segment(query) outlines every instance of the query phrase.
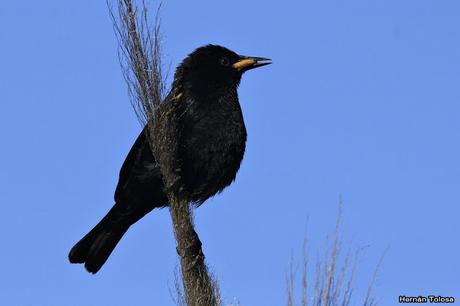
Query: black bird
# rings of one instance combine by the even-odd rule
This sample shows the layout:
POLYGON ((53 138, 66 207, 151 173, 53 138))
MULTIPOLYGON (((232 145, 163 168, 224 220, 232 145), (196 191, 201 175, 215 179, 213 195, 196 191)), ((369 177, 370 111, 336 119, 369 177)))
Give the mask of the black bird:
MULTIPOLYGON (((244 154, 247 135, 237 93, 242 74, 248 70, 270 64, 269 59, 257 57, 241 56, 226 48, 215 45, 207 45, 197 49, 186 57, 176 70, 171 91, 156 112, 163 112, 178 106, 181 110, 178 124, 182 132, 177 142, 181 145, 177 156, 181 165, 179 174, 192 202, 198 206, 230 184, 235 178, 244 154)), ((95 273, 100 269, 129 227, 155 208, 166 207, 168 203, 161 172, 149 146, 146 126, 138 137, 126 158, 120 171, 118 184, 114 196, 115 204, 101 221, 70 250, 69 259, 71 263, 84 263, 88 272, 95 273)))

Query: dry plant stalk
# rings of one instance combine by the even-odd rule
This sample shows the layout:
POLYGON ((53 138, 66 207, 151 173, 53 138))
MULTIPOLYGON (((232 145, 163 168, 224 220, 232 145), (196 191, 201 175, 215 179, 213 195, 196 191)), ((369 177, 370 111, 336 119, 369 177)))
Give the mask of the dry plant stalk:
POLYGON ((142 124, 147 124, 152 117, 155 109, 160 104, 164 97, 164 93, 166 88, 164 82, 165 78, 163 72, 161 42, 161 31, 159 15, 161 4, 158 8, 155 20, 153 31, 149 28, 148 17, 148 8, 143 0, 140 14, 138 7, 133 5, 131 0, 117 0, 117 16, 110 0, 106 0, 113 25, 118 42, 118 56, 123 76, 127 84, 130 101, 138 118, 142 124))
POLYGON ((156 16, 153 30, 149 29, 147 7, 144 0, 140 9, 129 0, 117 0, 117 16, 112 5, 108 4, 119 46, 119 57, 123 75, 127 84, 131 103, 141 123, 148 125, 149 142, 153 153, 161 169, 165 186, 169 201, 169 208, 173 223, 174 231, 177 242, 177 251, 180 257, 182 279, 187 306, 214 306, 220 305, 219 291, 216 281, 211 278, 205 263, 200 240, 194 228, 192 212, 188 195, 181 189, 181 179, 177 162, 178 138, 178 117, 173 106, 166 111, 161 103, 164 98, 165 87, 162 67, 160 30, 159 7, 156 16))
MULTIPOLYGON (((301 289, 299 305, 306 306, 310 305, 315 306, 346 306, 351 305, 354 284, 354 280, 361 249, 358 249, 353 252, 349 249, 342 262, 339 262, 343 249, 341 233, 341 210, 342 204, 340 203, 331 245, 328 246, 322 260, 318 260, 316 264, 315 275, 311 278, 307 268, 309 260, 306 237, 303 245, 302 272, 301 289), (314 292, 308 296, 308 290, 311 286, 314 292), (310 287, 308 280, 313 278, 313 283, 310 287)), ((297 305, 295 292, 296 268, 293 268, 293 259, 292 256, 287 277, 287 305, 292 306, 297 305)), ((373 306, 378 304, 372 295, 372 290, 375 284, 376 278, 386 252, 385 251, 379 261, 373 274, 371 281, 369 282, 367 292, 362 305, 367 306, 373 306)))

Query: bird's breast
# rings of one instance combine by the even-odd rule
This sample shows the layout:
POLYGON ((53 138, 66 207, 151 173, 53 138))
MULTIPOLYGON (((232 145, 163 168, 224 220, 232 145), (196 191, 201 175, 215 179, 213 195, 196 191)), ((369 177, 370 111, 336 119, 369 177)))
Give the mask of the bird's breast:
POLYGON ((244 154, 247 135, 241 110, 238 103, 238 106, 230 105, 225 105, 221 107, 210 107, 197 110, 193 110, 184 116, 183 135, 184 145, 182 149, 183 172, 186 183, 195 195, 196 201, 204 201, 209 197, 220 191, 231 183, 235 178, 244 154))

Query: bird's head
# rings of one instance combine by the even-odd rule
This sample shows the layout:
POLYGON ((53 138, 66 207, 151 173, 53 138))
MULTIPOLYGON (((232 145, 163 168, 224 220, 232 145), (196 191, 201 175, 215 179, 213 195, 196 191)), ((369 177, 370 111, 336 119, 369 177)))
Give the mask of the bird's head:
POLYGON ((195 95, 218 95, 230 89, 236 89, 243 73, 251 69, 267 65, 271 63, 269 59, 258 57, 242 56, 224 47, 215 45, 207 45, 197 49, 186 57, 176 70, 175 77, 175 82, 180 82, 181 87, 195 95))

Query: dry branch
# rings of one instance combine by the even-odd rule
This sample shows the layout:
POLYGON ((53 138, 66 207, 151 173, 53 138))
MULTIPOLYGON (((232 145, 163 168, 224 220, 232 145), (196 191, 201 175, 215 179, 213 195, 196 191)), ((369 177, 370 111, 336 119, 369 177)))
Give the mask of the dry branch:
POLYGON ((190 205, 189 197, 182 187, 179 171, 181 166, 177 164, 178 139, 180 134, 178 126, 178 117, 175 105, 166 107, 161 102, 164 98, 165 87, 162 67, 159 7, 156 16, 153 31, 149 27, 147 6, 143 0, 140 8, 133 4, 131 0, 117 0, 117 15, 109 2, 109 8, 119 45, 119 57, 123 75, 127 84, 131 103, 140 121, 148 125, 149 143, 156 160, 160 166, 169 202, 169 208, 173 223, 174 231, 177 242, 177 251, 180 257, 182 278, 187 306, 212 306, 221 304, 217 284, 209 275, 205 262, 200 240, 194 228, 192 211, 190 205))
POLYGON ((382 263, 386 250, 379 260, 368 287, 364 301, 359 302, 355 298, 352 304, 352 299, 356 286, 354 281, 358 266, 358 259, 360 258, 362 249, 355 249, 349 246, 346 254, 342 254, 344 250, 342 239, 341 221, 342 215, 342 203, 340 199, 340 203, 336 219, 335 229, 332 236, 332 241, 330 245, 328 242, 324 255, 317 259, 314 275, 310 275, 308 265, 310 257, 308 253, 306 236, 303 245, 303 256, 301 264, 302 269, 301 290, 299 299, 297 299, 295 287, 296 279, 296 272, 294 268, 294 261, 292 256, 287 274, 287 298, 286 305, 291 306, 299 305, 306 306, 347 306, 352 305, 375 306, 377 302, 373 295, 372 290, 375 284, 378 272, 382 263))

